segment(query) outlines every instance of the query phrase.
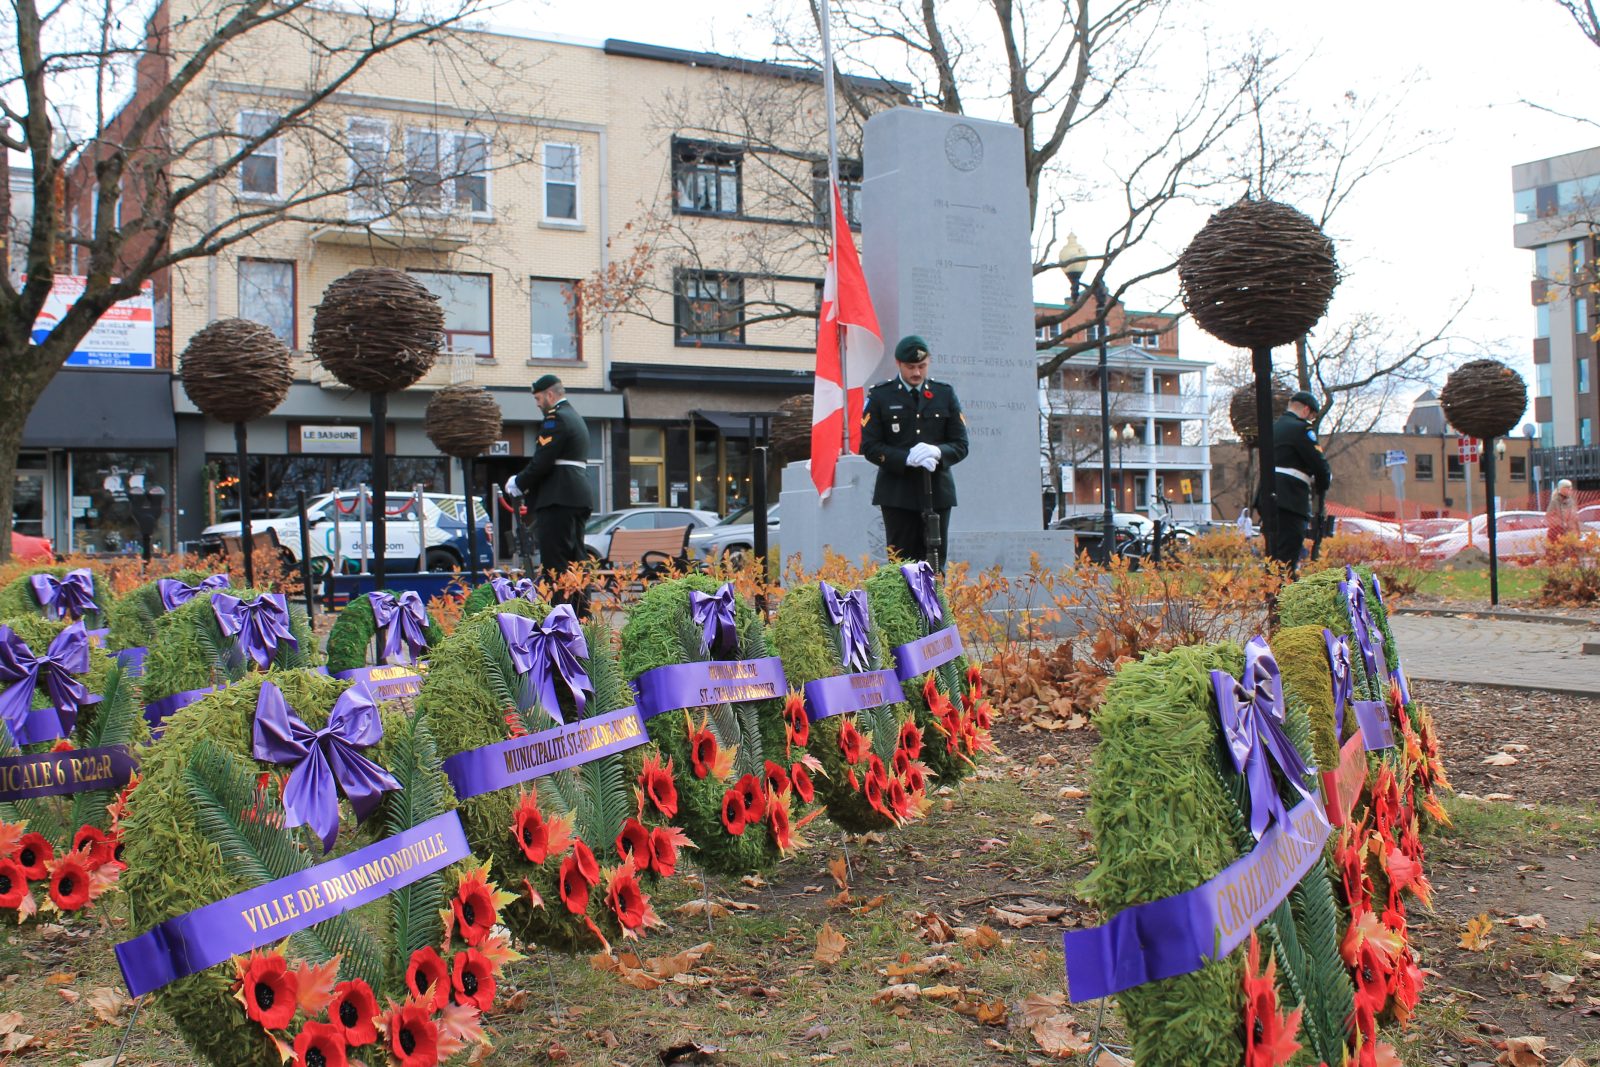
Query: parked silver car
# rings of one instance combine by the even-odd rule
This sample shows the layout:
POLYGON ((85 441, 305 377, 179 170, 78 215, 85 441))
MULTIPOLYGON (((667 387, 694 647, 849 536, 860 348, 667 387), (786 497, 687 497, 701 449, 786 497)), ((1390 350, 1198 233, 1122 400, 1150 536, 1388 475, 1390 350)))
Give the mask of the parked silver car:
MULTIPOLYGON (((727 516, 714 526, 692 532, 690 538, 690 556, 713 563, 725 557, 730 563, 739 564, 754 546, 754 512, 752 507, 747 506, 727 516)), ((768 511, 769 535, 775 537, 779 527, 779 504, 772 504, 768 511)))
POLYGON ((617 530, 636 530, 659 529, 687 526, 697 530, 711 526, 719 521, 715 512, 695 509, 643 506, 600 514, 592 517, 586 525, 584 538, 586 547, 595 559, 606 559, 609 553, 612 533, 617 530))

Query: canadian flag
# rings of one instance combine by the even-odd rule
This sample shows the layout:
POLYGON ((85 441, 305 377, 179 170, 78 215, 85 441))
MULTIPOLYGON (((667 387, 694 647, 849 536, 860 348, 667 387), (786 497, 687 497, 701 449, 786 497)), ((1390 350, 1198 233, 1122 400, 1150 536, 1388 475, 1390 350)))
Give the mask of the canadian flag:
POLYGON ((811 450, 811 477, 822 499, 826 499, 833 488, 837 459, 843 443, 846 418, 852 430, 849 451, 857 451, 867 381, 880 361, 884 350, 880 328, 836 183, 832 187, 835 238, 826 268, 818 326, 811 450))

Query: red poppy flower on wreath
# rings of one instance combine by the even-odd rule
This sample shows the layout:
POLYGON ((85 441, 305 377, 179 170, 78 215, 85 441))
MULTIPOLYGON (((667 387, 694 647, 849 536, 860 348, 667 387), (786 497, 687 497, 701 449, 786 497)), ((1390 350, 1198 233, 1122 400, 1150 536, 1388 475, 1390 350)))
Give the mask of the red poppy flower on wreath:
POLYGON ((786 739, 789 747, 804 747, 808 744, 810 723, 801 694, 791 691, 786 697, 784 711, 786 723, 786 739))
POLYGON ((451 986, 455 1002, 460 1005, 475 1007, 485 1013, 493 1006, 496 990, 493 964, 484 954, 470 947, 455 954, 451 967, 451 986))
POLYGON ((17 844, 13 857, 28 880, 40 880, 46 876, 48 865, 54 858, 54 849, 48 839, 36 832, 29 832, 21 837, 17 844))
POLYGON ((646 867, 650 866, 651 848, 651 833, 638 819, 630 817, 623 824, 615 840, 615 846, 619 860, 633 859, 636 864, 646 867))
POLYGON ((1388 852, 1385 864, 1390 883, 1389 895, 1391 907, 1396 903, 1401 892, 1408 890, 1426 905, 1430 901, 1431 885, 1423 875, 1421 865, 1406 855, 1402 849, 1392 846, 1388 852))
POLYGON ((375 1022, 377 1015, 377 1002, 371 988, 364 980, 357 978, 336 985, 328 1009, 328 1016, 331 1022, 339 1028, 347 1046, 353 1048, 363 1047, 375 1041, 377 1037, 375 1022))
POLYGON ((926 793, 926 777, 921 764, 914 763, 905 772, 904 779, 905 789, 914 797, 926 793))
POLYGON ((1375 1017, 1382 1012, 1390 997, 1393 965, 1388 955, 1373 938, 1364 938, 1356 951, 1356 959, 1353 969, 1356 983, 1355 1006, 1358 1017, 1365 1015, 1375 1017))
POLYGON ((984 690, 983 680, 979 666, 975 663, 970 663, 966 673, 966 681, 968 689, 974 699, 981 697, 984 690))
POLYGON ((910 759, 915 760, 919 758, 922 752, 923 738, 922 732, 914 721, 908 720, 901 729, 897 746, 898 750, 905 752, 910 759))
POLYGON ((449 976, 446 964, 431 945, 413 952, 406 968, 406 985, 416 1002, 433 1011, 442 1007, 448 1002, 449 988, 449 976))
POLYGON ((785 795, 791 790, 791 784, 787 770, 781 765, 771 760, 766 760, 764 766, 765 787, 771 792, 780 797, 785 795))
POLYGON ((768 806, 767 821, 773 839, 781 851, 786 854, 793 850, 796 842, 792 829, 787 805, 774 803, 768 806))
POLYGON ((49 891, 51 901, 63 912, 78 911, 91 900, 91 878, 90 869, 82 857, 75 853, 70 853, 50 864, 51 876, 49 891))
POLYGON ((1414 955, 1408 948, 1397 962, 1391 978, 1391 989, 1394 999, 1394 1009, 1397 1021, 1403 1028, 1418 1004, 1424 979, 1422 973, 1416 964, 1414 955))
POLYGON ((1260 946, 1257 936, 1252 933, 1247 956, 1245 978, 1245 1067, 1280 1067, 1288 1063, 1301 1046, 1295 1039, 1301 1016, 1301 1008, 1286 1015, 1280 1014, 1276 983, 1276 960, 1269 956, 1265 971, 1258 974, 1260 963, 1260 946))
POLYGON ((644 797, 648 798, 651 803, 664 818, 671 819, 677 815, 678 801, 673 774, 672 759, 668 758, 665 766, 661 765, 659 754, 653 754, 646 758, 639 780, 641 792, 641 810, 644 797))
POLYGON ((512 830, 513 836, 527 859, 534 864, 542 864, 548 856, 549 832, 538 806, 535 793, 524 791, 519 797, 518 804, 513 814, 512 830))
POLYGON ((252 952, 247 959, 234 959, 240 983, 238 994, 244 1004, 247 1017, 257 1022, 267 1031, 282 1029, 290 1023, 297 1009, 298 981, 296 974, 290 971, 284 958, 276 953, 252 952))
POLYGON ((489 936, 497 920, 497 910, 493 892, 488 884, 485 872, 478 868, 462 879, 451 904, 455 919, 463 938, 469 946, 479 946, 489 936))
POLYGON ((867 754, 867 742, 856 727, 853 721, 847 719, 840 728, 838 736, 838 745, 847 764, 854 765, 860 762, 867 754))
POLYGON ((562 863, 559 874, 559 892, 562 900, 569 912, 575 915, 582 914, 586 911, 591 887, 578 871, 575 857, 568 856, 562 863))
POLYGON ((597 860, 589 846, 581 840, 574 840, 573 847, 574 855, 579 873, 592 886, 599 884, 600 878, 600 870, 597 860))
POLYGON ((1401 799, 1397 781, 1389 767, 1385 766, 1380 769, 1372 789, 1372 807, 1376 827, 1379 833, 1387 836, 1400 817, 1401 799))
POLYGON ((725 829, 731 836, 741 836, 746 829, 747 815, 742 794, 736 787, 725 792, 721 808, 721 819, 725 829))
POLYGON ((808 805, 814 802, 814 785, 804 764, 796 763, 790 767, 790 776, 797 798, 803 803, 808 805))
POLYGON ((93 868, 99 867, 113 858, 113 846, 104 832, 93 826, 85 825, 80 827, 74 836, 71 850, 81 854, 88 867, 93 868))
POLYGON ((935 708, 939 701, 946 699, 938 688, 936 675, 930 671, 925 677, 921 689, 921 693, 924 703, 931 709, 935 708))
POLYGON ((766 806, 765 790, 762 780, 750 774, 746 774, 735 784, 734 789, 740 793, 747 821, 758 822, 765 818, 766 806))
POLYGON ((892 814, 884 802, 884 781, 869 775, 865 780, 861 791, 869 806, 876 812, 892 819, 892 814))
POLYGON ((898 777, 890 780, 886 793, 887 804, 897 820, 903 821, 909 818, 911 814, 911 802, 903 783, 898 777))
POLYGON ((691 754, 691 766, 696 779, 704 779, 709 775, 715 765, 718 752, 718 746, 714 735, 708 728, 690 732, 689 738, 691 754))
POLYGON ((339 1027, 330 1023, 313 1021, 307 1023, 295 1039, 293 1049, 295 1067, 348 1067, 347 1044, 339 1027))
POLYGON ((0 859, 0 909, 18 909, 29 894, 28 879, 24 868, 12 858, 0 859))
POLYGON ((617 918, 626 938, 637 938, 639 929, 658 924, 660 920, 652 910, 649 901, 637 881, 632 862, 626 862, 610 873, 605 899, 607 905, 617 918))
POLYGON ((892 767, 894 772, 897 777, 903 777, 912 764, 912 759, 904 749, 897 749, 893 756, 892 767))
POLYGON ((976 728, 984 732, 992 731, 993 721, 993 712, 992 705, 986 701, 977 702, 972 708, 970 718, 976 728))
POLYGON ((866 783, 876 782, 881 787, 886 788, 889 781, 889 775, 881 759, 875 753, 869 755, 865 779, 866 783))
POLYGON ((675 871, 678 849, 690 845, 688 837, 680 828, 658 827, 651 830, 649 836, 649 847, 646 853, 650 858, 649 866, 662 878, 671 877, 675 871))
POLYGON ((409 1002, 404 1005, 393 1007, 385 1019, 391 1053, 401 1067, 436 1067, 439 1061, 438 1048, 439 1035, 429 1008, 415 1002, 409 1002))

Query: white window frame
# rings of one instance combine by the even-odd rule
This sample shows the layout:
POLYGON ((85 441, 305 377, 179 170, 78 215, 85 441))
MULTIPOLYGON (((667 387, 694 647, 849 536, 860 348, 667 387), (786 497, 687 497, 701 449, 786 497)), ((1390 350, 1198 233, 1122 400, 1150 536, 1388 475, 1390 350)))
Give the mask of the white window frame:
MULTIPOLYGON (((281 134, 264 141, 240 160, 238 193, 241 198, 272 201, 282 197, 284 160, 281 134), (270 156, 275 162, 273 188, 271 192, 250 191, 244 188, 244 162, 256 155, 270 156)), ((247 117, 262 117, 274 124, 283 117, 277 113, 255 109, 245 109, 238 112, 235 131, 242 137, 246 136, 245 121, 247 117)))
POLYGON ((391 126, 386 120, 366 116, 349 116, 346 123, 348 174, 351 188, 348 194, 349 214, 352 219, 369 219, 385 215, 390 212, 387 168, 391 149, 391 126), (355 151, 359 142, 364 147, 376 147, 380 141, 377 132, 381 129, 382 170, 374 193, 377 204, 368 203, 355 185, 360 170, 355 151), (358 133, 358 127, 368 127, 367 133, 358 133))
POLYGON ((582 157, 580 145, 570 142, 546 142, 541 147, 540 163, 541 167, 540 205, 542 221, 551 225, 576 227, 583 225, 581 186, 582 172, 582 157), (573 190, 574 215, 570 218, 549 215, 548 210, 549 200, 548 196, 550 185, 570 185, 573 190), (572 182, 552 180, 548 156, 552 147, 570 150, 572 162, 572 182))
POLYGON ((451 169, 449 162, 460 155, 462 145, 470 139, 477 139, 483 146, 484 207, 480 209, 469 209, 468 214, 477 219, 490 219, 493 215, 492 167, 490 162, 489 141, 487 136, 477 131, 440 129, 431 127, 407 127, 404 136, 404 163, 406 174, 406 205, 415 212, 432 215, 448 215, 456 212, 458 204, 462 201, 455 179, 443 176, 451 169), (441 201, 437 206, 411 202, 410 162, 413 157, 413 144, 422 137, 434 138, 436 142, 436 160, 440 181, 441 201))

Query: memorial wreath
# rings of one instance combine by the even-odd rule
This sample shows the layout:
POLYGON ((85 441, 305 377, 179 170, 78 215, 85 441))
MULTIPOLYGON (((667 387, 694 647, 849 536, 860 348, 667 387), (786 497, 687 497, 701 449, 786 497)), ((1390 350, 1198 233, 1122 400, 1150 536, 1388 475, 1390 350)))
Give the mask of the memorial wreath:
POLYGON ((169 612, 200 594, 227 588, 231 582, 226 574, 209 574, 195 570, 182 570, 138 586, 115 601, 108 610, 109 630, 107 647, 116 650, 147 647, 153 638, 158 621, 169 612))
POLYGON ((418 666, 431 649, 445 638, 442 628, 431 618, 420 595, 414 591, 397 592, 389 589, 353 598, 338 615, 327 638, 327 668, 334 677, 369 683, 380 698, 415 694, 420 689, 421 679, 418 666))
POLYGON ((114 598, 110 590, 90 568, 70 568, 63 566, 51 566, 25 572, 0 590, 0 620, 30 615, 55 620, 83 620, 90 630, 103 627, 114 598))
POLYGON ((505 575, 492 575, 483 583, 473 588, 467 595, 463 604, 462 618, 469 617, 497 604, 513 599, 522 599, 532 603, 541 603, 544 599, 539 594, 537 581, 529 577, 512 577, 505 575))

